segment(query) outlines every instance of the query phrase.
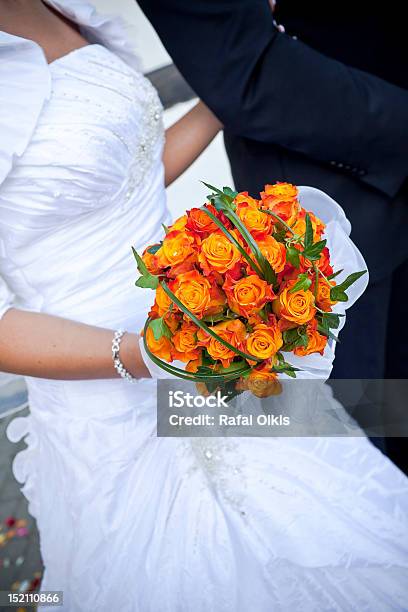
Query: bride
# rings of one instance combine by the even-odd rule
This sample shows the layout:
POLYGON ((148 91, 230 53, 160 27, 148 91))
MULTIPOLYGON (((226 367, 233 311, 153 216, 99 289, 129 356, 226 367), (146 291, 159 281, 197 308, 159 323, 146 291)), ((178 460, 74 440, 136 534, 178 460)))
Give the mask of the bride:
POLYGON ((13 420, 7 433, 13 442, 25 437, 28 448, 17 455, 13 468, 39 527, 45 571, 41 590, 63 590, 65 611, 148 612, 312 610, 402 610, 408 608, 407 479, 366 439, 231 438, 211 440, 155 437, 155 387, 140 352, 138 335, 151 299, 150 293, 134 286, 135 269, 129 245, 139 250, 155 241, 168 217, 164 189, 191 164, 222 127, 202 102, 166 132, 165 146, 159 97, 139 70, 138 63, 118 22, 98 15, 88 3, 78 0, 0 0, 1 141, 0 152, 0 370, 26 375, 29 392, 30 416, 13 420), (122 367, 115 369, 111 351, 114 337, 122 367))

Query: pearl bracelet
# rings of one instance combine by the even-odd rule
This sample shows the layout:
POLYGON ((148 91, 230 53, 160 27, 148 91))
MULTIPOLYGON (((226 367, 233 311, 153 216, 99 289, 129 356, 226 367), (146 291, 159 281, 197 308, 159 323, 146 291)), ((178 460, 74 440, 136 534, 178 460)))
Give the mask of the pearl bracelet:
POLYGON ((133 383, 136 379, 127 371, 120 359, 119 354, 120 349, 120 345, 122 338, 126 332, 122 330, 117 330, 114 334, 112 342, 112 356, 113 362, 115 369, 119 376, 133 383))

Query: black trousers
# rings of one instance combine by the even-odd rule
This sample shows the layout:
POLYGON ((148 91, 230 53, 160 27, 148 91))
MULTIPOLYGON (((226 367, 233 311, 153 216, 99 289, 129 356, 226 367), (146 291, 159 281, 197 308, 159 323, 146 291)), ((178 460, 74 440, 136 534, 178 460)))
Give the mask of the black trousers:
MULTIPOLYGON (((332 378, 393 379, 408 379, 408 260, 402 264, 388 277, 369 285, 366 291, 357 303, 348 311, 346 324, 340 335, 340 342, 337 346, 332 378)), ((386 438, 384 451, 401 469, 408 473, 407 438, 386 438)), ((407 399, 407 419, 408 417, 408 397, 407 399)))

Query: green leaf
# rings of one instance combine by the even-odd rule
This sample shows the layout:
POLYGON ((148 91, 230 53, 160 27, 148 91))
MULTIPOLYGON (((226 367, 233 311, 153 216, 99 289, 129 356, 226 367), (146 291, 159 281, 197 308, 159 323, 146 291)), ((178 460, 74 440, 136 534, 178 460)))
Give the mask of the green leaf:
POLYGON ((348 301, 348 297, 346 293, 340 288, 336 287, 332 287, 330 290, 330 297, 331 301, 343 302, 347 302, 348 301))
POLYGON ((224 195, 223 191, 222 191, 216 187, 203 181, 201 181, 206 187, 215 193, 216 193, 219 195, 224 195))
POLYGON ((245 361, 241 360, 231 364, 231 365, 225 368, 221 367, 222 368, 217 368, 216 372, 219 373, 233 373, 243 369, 243 367, 247 368, 249 366, 248 365, 245 361))
POLYGON ((277 281, 277 277, 269 262, 261 252, 257 243, 241 220, 235 212, 231 210, 224 211, 226 216, 233 224, 240 233, 243 238, 252 252, 261 269, 262 273, 261 278, 263 277, 270 285, 275 285, 277 281))
POLYGON ((312 223, 310 217, 308 213, 306 213, 305 220, 306 228, 305 232, 304 243, 305 249, 312 245, 313 243, 313 228, 312 223))
POLYGON ((343 272, 343 269, 342 269, 340 270, 339 270, 328 276, 327 277, 328 280, 332 280, 333 279, 343 272))
POLYGON ((210 376, 214 373, 213 369, 208 366, 204 366, 202 365, 197 368, 197 373, 205 375, 210 375, 210 376))
POLYGON ((162 223, 163 224, 161 224, 164 231, 166 235, 170 232, 170 229, 166 225, 162 223))
POLYGON ((225 318, 225 316, 223 312, 220 313, 206 316, 201 319, 205 322, 207 322, 213 324, 224 320, 225 318))
POLYGON ((308 343, 308 337, 306 331, 306 326, 301 326, 294 328, 290 329, 283 332, 283 338, 284 344, 282 348, 283 351, 293 351, 297 347, 306 347, 308 343))
POLYGON ((328 313, 323 313, 321 316, 321 321, 324 326, 328 328, 327 329, 331 328, 336 329, 339 327, 340 321, 340 317, 346 316, 341 314, 326 312, 328 313))
POLYGON ((151 245, 153 246, 148 247, 147 252, 153 255, 155 255, 160 248, 161 248, 162 244, 163 243, 158 243, 160 244, 151 245))
POLYGON ((299 268, 300 262, 300 258, 299 260, 300 253, 298 249, 291 245, 290 245, 286 247, 286 257, 288 262, 296 268, 299 268))
POLYGON ((323 250, 326 245, 327 241, 326 240, 322 240, 312 244, 306 247, 305 248, 302 254, 307 259, 311 261, 317 260, 320 258, 322 250, 323 250))
POLYGON ((207 196, 211 201, 217 210, 235 209, 234 200, 237 194, 232 189, 228 187, 224 187, 222 191, 216 187, 207 183, 203 182, 203 184, 214 192, 208 196, 207 196))
POLYGON ((340 343, 340 341, 337 336, 336 336, 325 326, 320 323, 318 323, 317 330, 323 335, 327 336, 327 337, 332 339, 336 342, 340 343))
POLYGON ((344 302, 348 301, 348 297, 345 291, 360 278, 367 273, 367 270, 351 273, 343 282, 335 286, 331 287, 330 292, 330 299, 333 301, 337 301, 344 302))
POLYGON ((159 282, 158 278, 157 277, 153 275, 148 275, 150 276, 141 276, 136 280, 135 285, 140 288, 147 289, 153 289, 153 290, 157 289, 159 282))
POLYGON ((150 327, 152 330, 155 340, 158 341, 164 336, 170 339, 173 337, 170 330, 163 318, 161 317, 156 319, 152 319, 150 323, 150 327))
POLYGON ((333 313, 322 313, 319 317, 318 326, 317 328, 320 333, 338 342, 339 340, 330 330, 331 328, 336 329, 339 327, 340 321, 340 317, 345 315, 333 313))
POLYGON ((208 315, 202 318, 201 320, 207 323, 209 323, 213 324, 222 321, 226 320, 230 320, 239 318, 239 315, 229 309, 228 309, 224 312, 219 313, 212 315, 208 315))
POLYGON ((265 322, 269 321, 268 320, 268 316, 264 308, 262 308, 258 313, 261 319, 265 322))
POLYGON ((158 277, 150 273, 147 268, 143 260, 139 255, 136 250, 132 247, 132 251, 136 261, 138 270, 141 276, 135 283, 135 285, 141 288, 146 288, 155 289, 158 287, 159 281, 158 277))
POLYGON ((279 230, 277 229, 276 228, 273 234, 272 234, 276 241, 277 240, 279 242, 284 243, 286 238, 286 233, 287 233, 285 228, 283 228, 279 230))
POLYGON ((222 212, 230 208, 230 204, 228 200, 227 202, 222 196, 214 195, 216 196, 208 196, 208 198, 216 209, 217 211, 221 211, 222 212))
POLYGON ((143 260, 134 248, 135 247, 131 247, 132 249, 133 254, 137 264, 137 268, 140 274, 144 276, 149 274, 149 272, 143 260))
POLYGON ((331 288, 330 293, 330 297, 332 301, 347 301, 348 299, 345 291, 361 277, 368 271, 364 270, 350 274, 343 282, 331 288), (343 297, 346 296, 346 299, 343 297))
POLYGON ((283 362, 279 364, 274 366, 272 369, 273 372, 285 374, 292 378, 296 378, 296 372, 301 370, 298 368, 296 368, 287 363, 288 362, 283 361, 283 362))
POLYGON ((232 198, 233 199, 235 199, 238 194, 239 193, 233 190, 229 187, 228 186, 224 186, 223 189, 224 194, 225 194, 232 198))
POLYGON ((299 274, 298 280, 289 291, 289 293, 291 293, 300 290, 307 291, 310 287, 312 283, 311 279, 309 277, 306 273, 299 274))

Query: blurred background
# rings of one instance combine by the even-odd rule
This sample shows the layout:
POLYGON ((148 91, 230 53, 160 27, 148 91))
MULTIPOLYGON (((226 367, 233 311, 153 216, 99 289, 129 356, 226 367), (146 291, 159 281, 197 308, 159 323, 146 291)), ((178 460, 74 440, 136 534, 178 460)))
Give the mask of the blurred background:
MULTIPOLYGON (((34 521, 30 517, 25 500, 12 474, 11 465, 16 453, 24 447, 24 443, 12 444, 7 440, 5 433, 7 426, 17 413, 23 415, 28 411, 24 380, 0 372, 0 590, 8 590, 12 588, 17 591, 33 590, 37 588, 41 577, 42 567, 37 534, 34 521)), ((92 0, 99 12, 122 15, 129 35, 142 62, 143 70, 158 89, 165 109, 164 120, 166 126, 171 125, 195 104, 194 94, 171 64, 171 60, 154 31, 134 0, 92 0)), ((224 150, 222 135, 219 135, 212 144, 187 172, 168 189, 168 197, 169 207, 174 216, 181 215, 185 209, 194 205, 201 205, 200 194, 204 197, 206 190, 200 184, 201 179, 216 185, 232 185, 232 180, 227 159, 224 150), (198 194, 198 201, 191 201, 191 194, 198 194)))

